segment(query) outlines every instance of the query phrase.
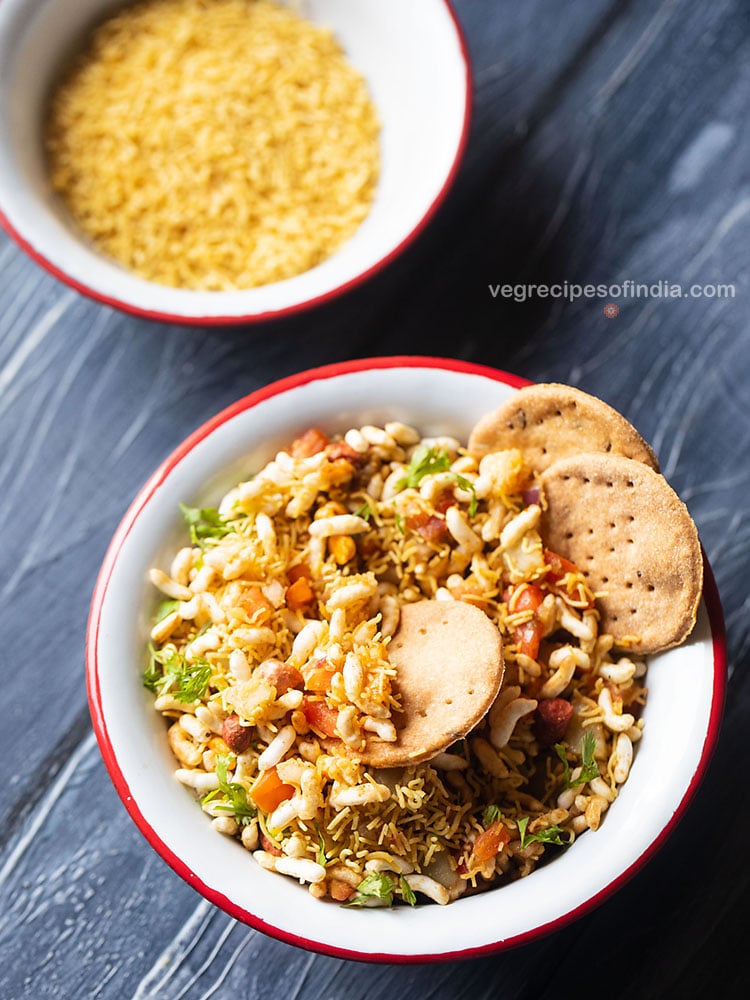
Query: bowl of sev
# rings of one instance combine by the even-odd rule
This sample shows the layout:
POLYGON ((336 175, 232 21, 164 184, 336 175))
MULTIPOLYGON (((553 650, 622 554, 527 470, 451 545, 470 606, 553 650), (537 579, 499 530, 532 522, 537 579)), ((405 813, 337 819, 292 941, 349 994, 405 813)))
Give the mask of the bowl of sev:
POLYGON ((444 199, 457 170, 467 138, 470 102, 470 70, 461 31, 447 1, 420 0, 404 5, 392 0, 299 0, 137 0, 119 4, 110 0, 48 0, 40 5, 7 0, 0 7, 0 221, 37 262, 78 290, 124 310, 156 319, 194 323, 245 323, 286 314, 326 300, 378 271, 418 234, 444 199))
POLYGON ((200 893, 235 917, 288 943, 341 957, 390 962, 436 961, 500 951, 558 929, 608 898, 662 847, 688 807, 718 739, 726 672, 722 616, 716 588, 689 513, 659 471, 658 458, 627 420, 602 401, 567 385, 535 385, 497 370, 446 358, 394 357, 342 363, 294 375, 240 400, 194 432, 143 485, 112 540, 94 592, 88 632, 87 673, 93 721, 105 763, 127 810, 153 849, 200 893), (349 684, 366 659, 375 687, 349 684))

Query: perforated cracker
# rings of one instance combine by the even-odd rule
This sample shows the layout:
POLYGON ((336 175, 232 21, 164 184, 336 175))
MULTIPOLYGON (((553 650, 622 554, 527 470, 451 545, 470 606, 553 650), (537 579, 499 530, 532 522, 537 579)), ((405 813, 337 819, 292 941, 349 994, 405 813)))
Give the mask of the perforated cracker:
POLYGON ((479 460, 488 453, 511 448, 520 448, 531 469, 539 474, 560 459, 582 452, 590 453, 619 454, 644 463, 658 471, 658 462, 653 451, 633 426, 619 413, 603 401, 576 388, 555 383, 528 386, 519 390, 496 410, 480 419, 471 434, 468 444, 468 451, 479 460))
POLYGON ((596 604, 601 613, 601 630, 613 634, 617 643, 641 654, 656 652, 680 644, 693 629, 702 588, 703 564, 697 530, 686 507, 662 475, 640 462, 617 455, 581 454, 558 461, 540 477, 548 505, 542 519, 542 532, 548 547, 574 562, 583 571, 594 591, 602 593, 596 604))
POLYGON ((364 752, 357 755, 363 762, 376 767, 392 767, 429 759, 466 734, 485 716, 500 688, 504 672, 501 637, 497 628, 481 610, 464 602, 428 600, 406 605, 402 608, 400 625, 389 647, 389 659, 397 667, 397 677, 394 687, 404 710, 393 715, 399 738, 396 743, 387 743, 371 737, 364 752))

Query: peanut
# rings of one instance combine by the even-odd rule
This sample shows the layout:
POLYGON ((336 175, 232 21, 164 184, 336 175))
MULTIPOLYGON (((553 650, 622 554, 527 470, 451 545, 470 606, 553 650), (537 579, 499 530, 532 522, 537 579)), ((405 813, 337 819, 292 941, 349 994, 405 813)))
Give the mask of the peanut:
POLYGON ((334 560, 337 565, 344 565, 352 559, 355 555, 357 550, 355 541, 351 536, 343 535, 329 537, 328 544, 329 550, 334 560))
POLYGON ((222 725, 222 737, 230 750, 238 754, 242 753, 248 749, 252 740, 252 731, 251 727, 243 726, 235 713, 227 716, 222 725))

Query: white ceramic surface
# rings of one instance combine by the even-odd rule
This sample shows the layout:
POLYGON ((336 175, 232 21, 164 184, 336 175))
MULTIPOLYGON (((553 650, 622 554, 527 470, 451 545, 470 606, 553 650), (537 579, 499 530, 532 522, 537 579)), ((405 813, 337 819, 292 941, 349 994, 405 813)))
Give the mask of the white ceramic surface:
POLYGON ((209 323, 249 321, 300 309, 334 295, 377 270, 417 234, 440 203, 455 173, 467 136, 470 99, 470 73, 464 42, 449 4, 443 0, 303 0, 301 11, 313 21, 333 27, 352 63, 365 75, 381 119, 381 175, 372 211, 355 235, 333 256, 305 274, 255 289, 223 293, 171 289, 143 280, 96 253, 70 223, 48 187, 40 138, 40 122, 46 94, 60 64, 91 23, 117 4, 112 0, 0 0, 0 221, 38 262, 79 290, 127 310, 157 318, 209 323))
POLYGON ((160 468, 140 492, 118 530, 105 560, 92 604, 88 645, 88 677, 92 715, 105 762, 124 803, 152 846, 193 886, 233 915, 279 938, 331 954, 392 961, 436 960, 498 950, 558 927, 605 898, 660 847, 686 806, 704 770, 718 733, 725 677, 721 614, 708 566, 706 596, 694 634, 684 646, 651 659, 644 732, 630 776, 598 832, 584 834, 562 857, 512 885, 448 905, 357 911, 315 901, 293 881, 262 871, 239 844, 215 834, 187 790, 177 783, 164 728, 141 681, 150 612, 155 602, 146 579, 149 566, 164 563, 184 531, 177 503, 215 504, 225 490, 268 460, 281 445, 312 424, 329 431, 367 422, 400 419, 414 423, 425 433, 449 432, 464 440, 478 417, 498 405, 521 381, 495 371, 453 361, 405 357, 348 363, 294 376, 238 402, 192 435, 160 468))

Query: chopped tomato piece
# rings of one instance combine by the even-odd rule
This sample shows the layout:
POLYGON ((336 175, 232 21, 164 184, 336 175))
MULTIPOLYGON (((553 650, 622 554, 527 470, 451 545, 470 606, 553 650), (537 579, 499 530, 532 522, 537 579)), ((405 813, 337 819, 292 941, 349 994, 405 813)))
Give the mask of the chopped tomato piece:
POLYGON ((315 599, 315 595, 307 578, 303 576, 299 576, 286 590, 286 602, 289 609, 294 611, 305 607, 312 603, 315 599))
POLYGON ((301 562, 290 567, 287 571, 287 577, 290 584, 291 584, 301 577, 311 580, 312 578, 312 571, 307 563, 301 562))
POLYGON ((503 846, 510 841, 510 834, 501 822, 497 821, 493 823, 478 836, 473 845, 471 856, 472 864, 482 864, 495 856, 503 846))
POLYGON ((356 466, 363 465, 367 460, 366 454, 358 452, 343 441, 329 444, 326 448, 326 455, 331 462, 341 459, 345 459, 351 464, 356 466))
POLYGON ((321 658, 308 674, 305 683, 305 688, 309 691, 316 693, 325 693, 330 689, 331 681, 336 671, 328 665, 328 661, 324 658, 321 658))
POLYGON ((243 592, 238 601, 239 606, 244 610, 253 624, 260 625, 266 622, 271 616, 273 612, 273 606, 258 586, 251 586, 243 592))
POLYGON ((454 493, 452 489, 446 489, 440 493, 433 503, 434 508, 438 513, 443 514, 447 511, 448 508, 456 504, 456 501, 454 493))
POLYGON ((523 584, 516 590, 520 590, 512 605, 514 612, 528 610, 536 611, 543 601, 545 596, 540 588, 532 584, 523 584))
POLYGON ((546 579, 551 583, 556 583, 568 573, 579 573, 578 567, 571 561, 547 549, 544 549, 544 559, 546 564, 550 567, 546 575, 546 579))
POLYGON ((418 511, 406 517, 406 524, 408 528, 414 531, 427 541, 436 543, 445 539, 448 533, 447 524, 443 517, 431 514, 425 511, 418 511))
POLYGON ((542 623, 539 619, 535 618, 513 629, 512 636, 513 641, 516 645, 518 654, 519 652, 533 659, 537 658, 539 651, 540 644, 544 631, 544 627, 542 623))
POLYGON ((308 723, 312 729, 329 737, 337 737, 336 724, 338 716, 337 711, 322 701, 315 701, 305 697, 303 705, 303 710, 308 723))
POLYGON ((536 615, 537 610, 544 600, 545 595, 540 588, 532 584, 523 584, 518 587, 506 590, 504 597, 512 613, 527 611, 534 611, 534 618, 512 629, 512 641, 516 644, 518 652, 535 659, 538 655, 540 643, 544 633, 544 626, 536 615))
POLYGON ((293 441, 290 447, 290 454, 297 459, 309 457, 324 450, 329 443, 329 439, 323 432, 318 429, 313 427, 304 432, 301 436, 293 441))
POLYGON ((248 794, 258 808, 268 813, 272 812, 284 801, 292 797, 295 792, 294 786, 284 783, 278 775, 276 767, 272 767, 262 772, 252 786, 248 794))
MULTIPOLYGON (((564 578, 568 574, 582 575, 579 567, 569 560, 545 548, 544 558, 549 567, 545 579, 551 586, 557 586, 564 578)), ((587 599, 589 607, 594 607, 594 600, 590 595, 586 598, 584 589, 580 586, 572 588, 571 593, 584 603, 587 599)))

